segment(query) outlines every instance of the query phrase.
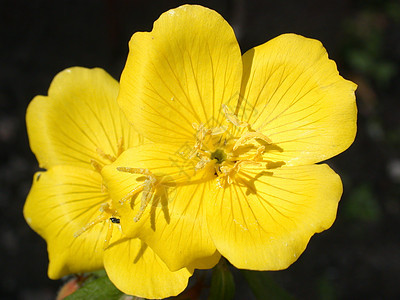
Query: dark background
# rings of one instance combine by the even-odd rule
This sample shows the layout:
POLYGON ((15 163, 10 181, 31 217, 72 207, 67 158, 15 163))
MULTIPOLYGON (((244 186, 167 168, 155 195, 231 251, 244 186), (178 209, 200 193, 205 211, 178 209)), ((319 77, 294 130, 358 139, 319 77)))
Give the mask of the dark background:
MULTIPOLYGON (((391 299, 400 296, 400 142, 400 2, 393 0, 371 1, 340 0, 336 1, 266 1, 223 0, 196 2, 219 11, 234 28, 243 52, 282 33, 293 32, 322 41, 331 58, 335 60, 342 75, 358 84, 357 97, 359 111, 358 132, 355 143, 344 153, 328 162, 341 175, 344 185, 344 193, 339 207, 337 220, 330 230, 313 237, 305 253, 287 270, 272 273, 272 277, 284 288, 298 299, 391 299)), ((35 94, 45 95, 52 79, 59 71, 71 66, 102 67, 118 79, 123 68, 128 49, 127 44, 133 32, 151 30, 152 24, 162 12, 184 3, 179 1, 122 1, 102 0, 82 1, 74 0, 42 1, 0 0, 0 143, 1 147, 0 184, 0 299, 53 299, 61 282, 47 279, 47 255, 45 242, 28 227, 22 216, 22 208, 38 163, 29 148, 24 119, 26 107, 35 94)), ((244 279, 235 273, 240 287, 236 299, 250 292, 239 282, 244 279)))

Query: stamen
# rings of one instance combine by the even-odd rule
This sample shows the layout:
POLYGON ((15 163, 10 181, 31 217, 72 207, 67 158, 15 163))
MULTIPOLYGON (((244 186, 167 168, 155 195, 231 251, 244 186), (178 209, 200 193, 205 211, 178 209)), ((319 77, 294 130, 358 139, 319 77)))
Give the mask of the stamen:
POLYGON ((194 157, 198 152, 198 151, 202 149, 203 145, 203 143, 207 135, 212 133, 212 130, 208 129, 202 124, 199 125, 193 122, 192 127, 197 130, 196 135, 196 142, 191 152, 189 153, 188 158, 190 159, 194 157))
POLYGON ((157 181, 157 180, 154 176, 150 176, 150 178, 145 180, 144 186, 143 189, 141 201, 141 205, 137 214, 134 218, 134 222, 138 222, 142 216, 152 197, 154 193, 155 189, 155 185, 157 181))
POLYGON ((257 162, 262 161, 262 156, 265 150, 265 146, 261 146, 257 148, 257 152, 254 158, 252 159, 257 162))
POLYGON ((228 184, 232 184, 233 180, 236 175, 240 170, 242 165, 250 165, 248 164, 256 165, 260 165, 262 164, 253 160, 238 160, 240 161, 236 161, 233 167, 229 167, 225 165, 220 166, 219 169, 220 170, 216 169, 218 176, 217 181, 217 185, 219 188, 223 188, 223 184, 221 183, 221 179, 225 179, 225 180, 228 184))
POLYGON ((224 112, 226 118, 229 122, 238 127, 247 127, 250 125, 246 122, 242 121, 240 121, 236 115, 232 112, 231 111, 227 105, 223 104, 222 103, 222 108, 224 112))
POLYGON ((122 167, 117 167, 117 169, 118 171, 130 173, 135 174, 152 175, 152 174, 148 169, 140 168, 122 167))
POLYGON ((124 148, 124 144, 123 137, 121 137, 118 142, 117 146, 118 148, 117 153, 117 157, 118 157, 123 153, 125 149, 124 148))
POLYGON ((101 173, 102 167, 100 163, 93 159, 92 158, 90 162, 92 166, 97 172, 101 173))
POLYGON ((98 148, 97 147, 96 151, 101 157, 110 161, 111 162, 113 162, 117 159, 114 156, 107 154, 104 153, 102 149, 98 148))
POLYGON ((142 184, 136 187, 132 190, 125 196, 121 199, 120 198, 119 202, 122 206, 127 200, 132 198, 135 194, 140 193, 142 190, 143 192, 144 184, 142 184))
POLYGON ((205 156, 196 164, 195 169, 197 171, 203 169, 207 164, 208 163, 211 161, 208 157, 205 156))
POLYGON ((213 136, 220 135, 226 132, 228 128, 226 128, 222 126, 220 127, 216 127, 211 129, 211 135, 213 136))
POLYGON ((97 216, 94 220, 90 222, 83 227, 81 229, 74 233, 74 237, 76 238, 78 237, 85 232, 99 223, 100 223, 108 219, 110 217, 107 215, 100 214, 102 215, 97 216))
POLYGON ((97 217, 83 227, 74 234, 75 239, 76 238, 78 237, 98 224, 105 221, 108 221, 109 223, 105 240, 104 241, 103 249, 107 248, 111 239, 112 235, 114 221, 113 223, 112 219, 120 220, 119 219, 119 218, 112 217, 116 214, 116 210, 112 209, 108 203, 104 203, 99 209, 100 213, 97 217))
POLYGON ((155 191, 156 186, 158 185, 158 181, 156 176, 152 174, 150 170, 141 168, 117 167, 117 171, 126 172, 134 174, 142 174, 148 176, 144 183, 136 187, 132 190, 124 197, 119 201, 122 204, 127 200, 133 197, 136 193, 142 192, 141 205, 137 214, 134 218, 134 222, 138 222, 142 216, 146 208, 151 200, 153 195, 155 191))
POLYGON ((104 251, 108 246, 112 237, 113 229, 113 223, 110 221, 108 225, 108 227, 106 237, 104 241, 103 247, 104 251))
MULTIPOLYGON (((111 239, 112 235, 113 228, 113 224, 117 224, 119 226, 120 219, 113 216, 118 212, 112 208, 110 203, 104 203, 99 207, 100 214, 90 222, 74 233, 74 237, 76 238, 80 236, 85 232, 91 229, 96 225, 105 221, 108 221, 109 223, 104 243, 103 249, 107 248, 111 239)), ((105 154, 103 150, 97 147, 96 151, 99 156, 113 163, 116 159, 113 155, 105 154)), ((90 162, 91 166, 98 172, 101 173, 103 166, 101 163, 94 159, 91 159, 90 162)), ((117 147, 117 158, 124 151, 123 138, 121 137, 118 142, 117 147)), ((101 185, 101 192, 106 192, 107 188, 102 182, 101 185)))
POLYGON ((234 151, 238 149, 237 148, 243 145, 250 140, 255 139, 260 139, 264 141, 269 144, 273 143, 272 142, 268 137, 261 133, 257 132, 247 132, 241 136, 236 142, 233 148, 234 151))

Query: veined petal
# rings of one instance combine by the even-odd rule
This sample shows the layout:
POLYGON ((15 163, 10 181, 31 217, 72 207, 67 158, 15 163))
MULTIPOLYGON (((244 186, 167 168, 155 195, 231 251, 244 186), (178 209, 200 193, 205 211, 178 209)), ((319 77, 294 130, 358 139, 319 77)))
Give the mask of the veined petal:
POLYGON ((33 99, 28 108, 26 117, 27 127, 31 148, 38 160, 41 167, 46 168, 62 164, 83 167, 90 167, 92 159, 104 164, 111 162, 100 152, 116 157, 119 151, 119 144, 122 142, 125 149, 139 144, 139 136, 121 113, 116 101, 119 88, 118 82, 101 69, 90 69, 75 67, 60 72, 51 83, 47 96, 38 96, 33 99))
POLYGON ((162 14, 155 23, 152 32, 140 32, 133 35, 129 45, 130 49, 126 65, 121 77, 121 86, 118 101, 127 118, 135 124, 135 128, 145 137, 156 142, 182 144, 194 138, 193 123, 204 124, 209 128, 216 127, 224 116, 221 112, 222 103, 236 103, 239 95, 242 67, 240 50, 232 28, 219 14, 212 10, 197 5, 185 5, 162 14))
POLYGON ((206 220, 204 203, 208 197, 213 198, 209 184, 213 176, 206 178, 202 177, 203 171, 194 172, 194 165, 184 165, 173 161, 181 158, 171 146, 159 144, 153 145, 143 145, 125 151, 114 163, 103 168, 102 173, 111 196, 121 217, 121 225, 124 234, 131 237, 138 237, 151 247, 158 256, 166 263, 170 270, 175 271, 187 266, 195 268, 212 268, 218 261, 220 256, 210 238, 206 220), (120 167, 127 168, 144 168, 157 176, 157 180, 154 184, 155 188, 152 196, 144 210, 141 206, 142 197, 143 193, 141 191, 127 199, 126 195, 145 181, 146 175, 118 171, 120 167), (139 213, 143 213, 136 223, 135 219, 139 213), (119 203, 120 199, 125 199, 123 204, 119 203))
POLYGON ((207 180, 207 182, 176 187, 176 191, 170 191, 174 198, 168 207, 159 207, 155 208, 153 213, 148 215, 142 221, 142 226, 137 235, 152 247, 155 252, 161 257, 171 270, 177 270, 185 266, 190 266, 199 269, 209 269, 216 265, 220 259, 220 255, 210 238, 206 218, 206 210, 205 203, 208 198, 214 199, 212 191, 211 185, 216 183, 207 180))
POLYGON ((104 257, 104 266, 109 277, 116 287, 127 294, 148 299, 159 299, 177 295, 185 289, 188 282, 188 278, 192 275, 193 271, 189 271, 186 267, 175 272, 171 272, 160 258, 154 253, 152 249, 139 239, 132 239, 126 238, 110 245, 105 252, 104 257))
POLYGON ((207 213, 208 230, 219 252, 231 262, 235 267, 256 270, 277 270, 286 268, 297 259, 305 249, 309 240, 314 233, 320 232, 330 227, 335 220, 338 202, 342 193, 342 185, 339 176, 326 165, 308 165, 310 166, 284 167, 268 172, 261 168, 245 168, 238 174, 235 182, 225 188, 216 188, 214 199, 208 198, 207 213))
POLYGON ((83 168, 56 166, 46 171, 35 174, 32 187, 24 207, 24 216, 29 226, 45 239, 47 243, 49 256, 49 265, 48 274, 50 278, 57 279, 68 274, 91 271, 103 267, 103 248, 108 225, 102 223, 98 224, 75 239, 74 234, 95 218, 99 213, 100 206, 108 201, 108 194, 101 192, 101 177, 99 173, 83 168))
POLYGON ((355 84, 342 78, 338 73, 335 62, 329 59, 325 49, 319 41, 292 34, 284 34, 245 53, 243 57, 244 73, 241 92, 243 96, 238 118, 250 123, 253 129, 257 130, 270 138, 275 146, 273 151, 268 152, 267 159, 283 161, 288 165, 298 165, 319 162, 334 156, 348 148, 353 141, 356 133, 356 124, 357 112, 354 92, 356 88, 355 84))

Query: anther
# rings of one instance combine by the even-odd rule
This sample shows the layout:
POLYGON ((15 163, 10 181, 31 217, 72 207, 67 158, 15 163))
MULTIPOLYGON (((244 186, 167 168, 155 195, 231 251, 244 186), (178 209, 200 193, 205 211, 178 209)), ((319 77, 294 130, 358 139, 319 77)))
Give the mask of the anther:
POLYGON ((141 184, 130 191, 129 193, 119 200, 119 202, 122 206, 127 200, 129 200, 136 194, 142 191, 143 191, 144 185, 145 184, 141 184))
POLYGON ((97 148, 96 151, 98 154, 100 156, 105 159, 110 160, 108 161, 113 162, 117 159, 113 156, 108 154, 105 154, 103 150, 99 148, 97 148))
POLYGON ((78 231, 74 233, 74 237, 76 238, 80 236, 82 234, 96 225, 108 219, 109 217, 109 216, 101 214, 98 216, 92 221, 87 224, 79 230, 78 231))
POLYGON ((225 179, 225 180, 228 184, 232 184, 235 176, 240 170, 243 165, 260 165, 262 164, 258 162, 253 160, 238 160, 240 161, 236 161, 233 167, 229 167, 224 165, 220 166, 219 169, 216 170, 218 175, 217 181, 217 185, 219 188, 223 188, 223 184, 221 183, 221 179, 225 179))
POLYGON ((208 163, 211 161, 208 157, 202 157, 202 159, 196 164, 195 169, 197 171, 203 169, 207 164, 208 163))
POLYGON ((97 172, 101 173, 102 167, 100 163, 93 159, 92 158, 90 162, 92 166, 97 172))
POLYGON ((124 144, 123 137, 121 137, 118 142, 117 146, 118 148, 117 153, 117 157, 119 157, 124 151, 124 144))
POLYGON ((243 145, 250 140, 255 139, 260 139, 264 141, 269 144, 273 143, 272 142, 268 137, 261 133, 257 132, 247 132, 241 136, 236 142, 233 148, 234 151, 238 149, 237 148, 243 145))
POLYGON ((223 104, 222 103, 222 108, 224 112, 226 119, 231 123, 237 127, 247 127, 250 125, 246 122, 242 121, 240 121, 236 115, 232 112, 231 111, 227 105, 223 104))
POLYGON ((262 156, 265 150, 265 146, 262 146, 258 147, 256 151, 257 151, 255 156, 254 156, 253 160, 257 162, 262 160, 262 156))
POLYGON ((78 237, 98 224, 108 220, 110 221, 107 231, 106 237, 104 241, 103 249, 107 248, 107 247, 112 236, 112 231, 113 229, 112 224, 117 223, 119 223, 120 219, 112 216, 117 212, 113 209, 112 209, 108 203, 103 203, 105 204, 102 204, 99 210, 100 211, 100 215, 99 215, 94 219, 79 230, 75 232, 74 237, 76 238, 78 237))
POLYGON ((123 172, 125 172, 133 174, 139 174, 148 175, 152 175, 152 174, 148 169, 140 168, 122 167, 117 167, 117 170, 123 172))
POLYGON ((134 174, 142 174, 148 177, 144 182, 144 183, 136 187, 132 190, 124 197, 119 201, 122 204, 127 200, 133 197, 136 193, 142 192, 141 204, 139 210, 137 214, 134 218, 134 222, 138 222, 142 216, 146 208, 151 200, 158 182, 156 176, 152 174, 150 170, 142 168, 118 167, 117 166, 117 170, 122 172, 126 172, 134 174))
POLYGON ((199 125, 195 123, 191 124, 196 131, 196 142, 193 148, 190 153, 189 152, 188 159, 189 159, 193 158, 202 148, 203 147, 203 143, 207 135, 212 133, 212 131, 204 126, 204 124, 201 124, 199 125))

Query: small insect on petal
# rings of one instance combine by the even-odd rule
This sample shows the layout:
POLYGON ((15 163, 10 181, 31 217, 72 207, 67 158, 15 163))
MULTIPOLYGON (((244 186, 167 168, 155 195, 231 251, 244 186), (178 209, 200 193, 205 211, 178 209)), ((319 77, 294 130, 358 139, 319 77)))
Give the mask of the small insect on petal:
POLYGON ((113 224, 114 223, 119 224, 120 223, 120 219, 113 217, 111 217, 110 220, 113 224))

